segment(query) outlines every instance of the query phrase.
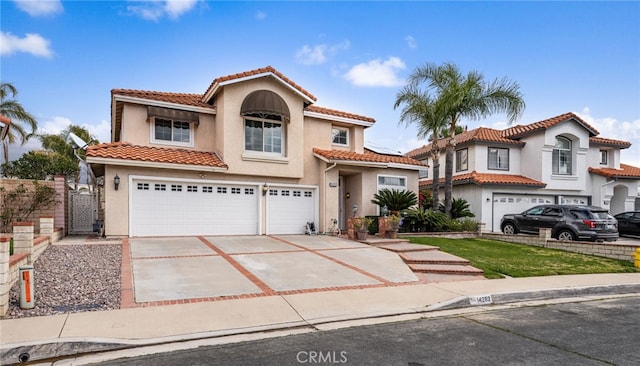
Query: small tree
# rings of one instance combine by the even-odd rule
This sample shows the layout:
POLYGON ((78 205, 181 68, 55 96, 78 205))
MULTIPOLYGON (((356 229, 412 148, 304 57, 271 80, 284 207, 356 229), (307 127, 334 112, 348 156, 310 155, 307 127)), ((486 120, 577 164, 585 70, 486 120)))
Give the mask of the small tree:
POLYGON ((414 192, 407 190, 403 190, 389 189, 385 188, 374 194, 374 198, 371 202, 381 207, 386 206, 393 214, 397 215, 401 211, 409 208, 417 204, 417 196, 414 192))
POLYGON ((5 232, 9 232, 11 228, 11 223, 15 221, 26 221, 35 210, 45 208, 50 208, 55 202, 56 192, 52 187, 33 181, 33 190, 27 188, 22 184, 18 185, 13 191, 7 191, 4 187, 0 187, 0 196, 2 203, 0 214, 0 231, 5 232))
MULTIPOLYGON (((456 219, 456 218, 471 217, 476 217, 470 210, 470 205, 465 199, 461 198, 453 198, 452 203, 451 213, 451 218, 456 219)), ((445 212, 445 206, 441 203, 439 209, 441 212, 445 212)))
POLYGON ((12 161, 6 164, 2 165, 3 174, 8 177, 14 177, 20 179, 43 180, 50 180, 56 175, 74 175, 79 171, 77 161, 68 157, 55 152, 45 151, 31 151, 22 155, 18 160, 12 161))

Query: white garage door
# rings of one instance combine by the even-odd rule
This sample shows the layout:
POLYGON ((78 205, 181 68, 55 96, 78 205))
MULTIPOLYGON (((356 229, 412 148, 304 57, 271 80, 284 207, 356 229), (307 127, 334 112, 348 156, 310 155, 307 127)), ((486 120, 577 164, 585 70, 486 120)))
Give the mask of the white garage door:
POLYGON ((266 205, 267 209, 267 234, 303 234, 305 231, 305 226, 307 222, 314 222, 317 228, 318 223, 316 219, 317 216, 316 193, 315 189, 308 188, 286 187, 271 187, 268 192, 266 205))
POLYGON ((208 235, 258 234, 258 205, 259 191, 257 185, 232 184, 211 184, 188 182, 158 181, 154 180, 134 179, 132 187, 132 201, 130 207, 130 228, 131 236, 175 236, 208 235))
POLYGON ((544 204, 551 204, 555 203, 555 196, 552 195, 546 196, 522 195, 514 194, 494 194, 493 199, 493 232, 500 232, 500 222, 504 214, 509 214, 520 213, 534 206, 544 204))

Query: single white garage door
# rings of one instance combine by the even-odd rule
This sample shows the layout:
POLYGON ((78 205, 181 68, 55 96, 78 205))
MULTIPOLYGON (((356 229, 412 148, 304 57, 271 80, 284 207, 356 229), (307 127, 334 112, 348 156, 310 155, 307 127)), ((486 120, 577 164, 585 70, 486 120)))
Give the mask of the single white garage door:
POLYGON ((132 187, 132 201, 130 207, 130 230, 131 236, 180 236, 203 235, 226 235, 247 234, 254 235, 258 233, 259 190, 257 185, 231 184, 215 184, 134 179, 132 187))
POLYGON ((281 187, 271 187, 268 192, 266 204, 267 218, 267 234, 304 234, 306 222, 314 222, 317 229, 317 205, 316 190, 311 188, 281 187))
POLYGON ((493 199, 493 223, 492 227, 494 232, 501 232, 500 222, 504 214, 508 214, 521 213, 526 210, 537 205, 547 204, 551 204, 555 203, 555 196, 551 195, 546 195, 542 196, 532 195, 506 194, 494 194, 493 199))

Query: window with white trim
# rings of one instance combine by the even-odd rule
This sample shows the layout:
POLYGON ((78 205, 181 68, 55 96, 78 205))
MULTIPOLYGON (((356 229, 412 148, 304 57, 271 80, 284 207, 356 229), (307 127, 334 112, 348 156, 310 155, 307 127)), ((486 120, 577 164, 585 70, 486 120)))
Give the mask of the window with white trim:
POLYGON ((405 190, 407 187, 407 178, 402 176, 392 176, 378 175, 378 191, 385 188, 399 190, 405 190))
POLYGON ((272 154, 283 155, 283 147, 284 137, 283 126, 280 116, 274 116, 268 115, 267 118, 255 118, 253 117, 245 119, 244 140, 245 151, 251 151, 272 154))
POLYGON ((600 164, 605 165, 608 163, 608 151, 606 150, 600 150, 600 164))
POLYGON ((152 143, 173 144, 187 146, 192 146, 192 141, 193 129, 190 122, 188 122, 166 119, 155 117, 154 120, 152 132, 152 143))
POLYGON ((461 149, 456 151, 455 154, 455 161, 456 171, 463 171, 468 170, 468 149, 464 148, 466 149, 461 149))
POLYGON ((505 148, 501 148, 489 147, 488 150, 488 169, 495 170, 509 170, 509 149, 505 148))
POLYGON ((552 170, 553 174, 562 175, 572 175, 572 147, 571 140, 565 137, 557 136, 554 148, 552 154, 552 170))
POLYGON ((349 144, 349 137, 348 130, 347 128, 333 127, 332 130, 332 144, 337 145, 344 146, 348 146, 349 144))

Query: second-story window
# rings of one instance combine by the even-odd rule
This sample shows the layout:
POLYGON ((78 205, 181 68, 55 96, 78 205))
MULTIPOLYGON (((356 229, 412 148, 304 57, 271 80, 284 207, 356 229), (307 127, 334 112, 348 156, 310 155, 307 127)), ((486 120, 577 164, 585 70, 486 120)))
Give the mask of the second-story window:
POLYGON ((572 147, 571 140, 565 137, 557 136, 555 144, 552 154, 552 169, 553 174, 564 175, 572 175, 572 147))
POLYGON ((461 149, 456 151, 455 157, 455 161, 456 171, 463 171, 468 170, 468 149, 464 148, 466 149, 461 149))
POLYGON ((279 116, 272 116, 273 119, 269 118, 250 118, 245 119, 245 150, 268 153, 282 154, 283 150, 283 129, 281 121, 276 120, 279 116))
POLYGON ((188 122, 159 118, 155 118, 153 135, 154 139, 154 142, 165 142, 183 144, 191 144, 191 124, 188 122))
POLYGON ((336 145, 347 146, 348 146, 348 129, 344 128, 334 127, 332 129, 332 144, 336 145))
POLYGON ((509 170, 509 149, 505 148, 498 148, 488 147, 488 169, 495 170, 509 170))
POLYGON ((605 165, 608 163, 608 151, 606 150, 600 150, 600 164, 605 165))

